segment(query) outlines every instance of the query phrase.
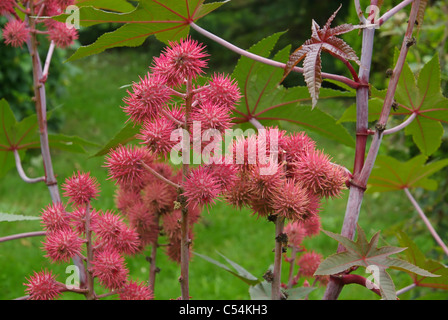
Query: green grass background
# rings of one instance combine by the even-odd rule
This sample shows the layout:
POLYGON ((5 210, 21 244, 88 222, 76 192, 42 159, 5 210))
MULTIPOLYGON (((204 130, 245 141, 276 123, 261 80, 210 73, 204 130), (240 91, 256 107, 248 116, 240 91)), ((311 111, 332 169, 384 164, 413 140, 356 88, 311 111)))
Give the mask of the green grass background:
MULTIPOLYGON (((60 103, 49 108, 56 108, 55 115, 61 119, 61 134, 76 135, 101 145, 106 143, 124 124, 127 118, 120 108, 126 90, 119 87, 139 80, 138 76, 146 73, 151 62, 151 55, 129 50, 120 50, 86 58, 72 64, 75 68, 69 82, 62 84, 68 86, 67 94, 59 99, 60 103)), ((208 211, 204 211, 201 221, 195 226, 194 251, 224 263, 218 252, 241 265, 254 275, 260 278, 274 261, 274 225, 262 219, 258 219, 247 210, 237 211, 221 202, 208 211)), ((69 276, 66 272, 67 264, 50 264, 41 248, 42 236, 0 243, 0 299, 13 299, 25 295, 23 282, 35 270, 52 269, 62 283, 69 276)), ((367 195, 364 201, 359 223, 370 237, 378 230, 383 230, 380 245, 397 244, 392 232, 395 227, 402 227, 412 231, 421 223, 413 209, 400 192, 377 195, 367 195)), ((227 272, 194 255, 190 267, 190 293, 193 299, 250 299, 248 285, 227 272)), ((0 212, 37 216, 50 200, 45 184, 29 185, 21 181, 13 169, 0 182, 0 212)), ((103 157, 88 157, 96 150, 89 150, 89 155, 68 153, 52 150, 54 166, 60 184, 76 170, 90 171, 101 183, 101 197, 93 203, 94 207, 102 209, 114 209, 114 184, 108 180, 103 157)), ((161 251, 157 258, 157 264, 161 271, 157 276, 155 293, 156 299, 174 299, 180 296, 178 278, 180 274, 179 266, 169 260, 161 251)), ((335 232, 340 232, 344 215, 348 191, 340 199, 330 200, 324 203, 321 215, 323 229, 335 232)), ((352 164, 353 150, 311 134, 320 147, 331 155, 335 161, 350 168, 352 164)), ((150 254, 150 248, 144 254, 126 258, 132 279, 147 282, 149 269, 145 256, 150 254)), ((0 237, 16 233, 41 230, 38 220, 18 222, 0 222, 0 237)), ((322 233, 316 237, 305 241, 306 247, 327 256, 335 252, 337 243, 322 233)), ((351 285, 344 288, 339 299, 379 299, 373 294, 359 286, 351 285)), ((42 175, 43 170, 40 157, 36 156, 27 163, 26 172, 32 177, 42 175)), ((435 246, 428 233, 414 233, 414 239, 424 252, 435 246)), ((412 279, 404 273, 391 272, 398 289, 410 284, 412 279)), ((428 296, 435 293, 429 289, 417 289, 400 297, 406 299, 428 296)), ((309 299, 321 299, 324 289, 320 287, 311 293, 309 299)), ((334 103, 330 106, 322 105, 337 113, 343 111, 344 105, 334 103)), ((83 296, 67 293, 61 299, 83 299, 83 296)), ((288 265, 284 263, 283 278, 286 282, 288 265)), ((439 298, 448 298, 444 292, 436 292, 439 298)))

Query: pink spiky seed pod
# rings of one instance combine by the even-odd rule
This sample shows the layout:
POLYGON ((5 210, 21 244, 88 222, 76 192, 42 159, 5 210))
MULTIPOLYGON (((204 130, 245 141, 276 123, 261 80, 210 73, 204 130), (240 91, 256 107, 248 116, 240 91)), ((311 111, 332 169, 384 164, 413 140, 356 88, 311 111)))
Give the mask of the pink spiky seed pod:
POLYGON ((292 163, 298 161, 301 157, 305 156, 314 150, 316 146, 315 141, 310 138, 305 132, 296 132, 285 136, 280 146, 284 153, 284 157, 287 162, 288 166, 292 163))
POLYGON ((258 160, 258 151, 260 148, 266 148, 265 141, 260 139, 260 146, 257 135, 252 134, 247 137, 241 136, 237 136, 233 142, 232 149, 233 163, 238 165, 239 169, 242 173, 249 171, 252 167, 256 165, 258 160))
POLYGON ((48 37, 50 41, 53 41, 58 48, 66 48, 72 45, 74 41, 78 39, 78 33, 76 29, 72 27, 70 29, 64 22, 59 22, 57 23, 52 23, 48 31, 49 32, 48 37))
POLYGON ((129 209, 128 219, 131 227, 134 228, 139 235, 140 242, 140 246, 143 247, 148 244, 156 243, 159 233, 159 227, 156 221, 154 212, 150 212, 146 205, 142 201, 141 203, 137 203, 129 209))
POLYGON ((64 10, 69 6, 75 4, 75 0, 53 0, 53 1, 60 9, 64 10))
POLYGON ((218 104, 223 106, 228 109, 234 108, 236 103, 241 99, 241 94, 236 80, 231 79, 229 75, 219 74, 215 74, 211 78, 208 85, 204 87, 200 94, 200 99, 205 102, 211 103, 216 105, 218 104))
MULTIPOLYGON (((231 118, 229 110, 221 105, 210 102, 205 102, 193 109, 190 118, 192 131, 197 124, 200 129, 200 139, 203 139, 207 141, 215 134, 212 130, 217 130, 221 134, 231 127, 231 118)), ((193 130, 193 136, 195 133, 193 130)))
POLYGON ((93 276, 98 278, 100 284, 107 288, 111 290, 116 290, 122 288, 126 283, 129 271, 126 267, 125 263, 125 259, 120 255, 116 249, 112 248, 105 248, 104 250, 98 251, 95 254, 92 264, 91 271, 93 276))
POLYGON ((222 156, 218 163, 211 163, 205 166, 215 178, 218 182, 221 189, 224 190, 228 190, 232 188, 235 184, 238 178, 237 174, 238 172, 238 167, 232 163, 225 163, 225 156, 222 156))
POLYGON ((297 263, 300 267, 299 272, 300 275, 307 277, 313 277, 315 272, 319 266, 322 260, 322 255, 317 253, 313 251, 309 252, 305 252, 297 261, 297 263))
POLYGON ((142 202, 139 190, 123 188, 119 186, 118 187, 115 192, 115 204, 118 210, 125 216, 129 215, 128 214, 129 209, 136 203, 142 202))
POLYGON ((258 218, 268 218, 272 215, 275 214, 274 209, 270 200, 269 199, 263 198, 261 198, 255 195, 251 194, 251 197, 249 201, 249 205, 254 215, 257 215, 258 218))
POLYGON ((224 197, 225 201, 234 207, 240 209, 249 205, 251 200, 252 196, 249 190, 247 179, 238 177, 235 182, 232 188, 225 189, 224 197))
POLYGON ((96 224, 93 230, 96 234, 98 238, 97 241, 99 246, 111 246, 117 249, 120 253, 128 255, 135 254, 139 249, 140 244, 138 233, 133 229, 128 227, 124 222, 121 217, 117 215, 112 211, 107 211, 99 216, 96 224))
MULTIPOLYGON (((174 182, 175 178, 175 176, 173 172, 173 169, 170 164, 163 162, 154 162, 148 165, 156 172, 165 178, 174 182)), ((157 179, 158 180, 159 178, 152 174, 148 176, 146 182, 145 180, 145 185, 157 179)))
POLYGON ((321 220, 319 215, 317 214, 312 214, 304 220, 299 222, 302 224, 306 231, 306 235, 307 237, 311 237, 315 236, 319 234, 321 230, 321 220))
POLYGON ((142 195, 143 203, 151 210, 163 214, 174 210, 174 203, 177 198, 177 190, 173 186, 169 185, 165 182, 160 180, 155 180, 146 185, 142 190, 142 195))
POLYGON ((27 26, 26 23, 21 20, 12 20, 5 24, 3 31, 3 37, 6 45, 9 45, 13 47, 22 47, 24 43, 30 39, 30 30, 27 26))
POLYGON ((297 161, 294 164, 293 174, 296 179, 306 184, 307 188, 317 195, 324 198, 332 198, 340 196, 342 190, 346 188, 347 173, 340 167, 332 163, 328 155, 319 150, 313 150, 313 151, 302 157, 297 161))
MULTIPOLYGON (((78 207, 70 213, 71 225, 77 233, 82 234, 80 235, 85 234, 86 230, 86 215, 87 211, 86 207, 78 207)), ((90 229, 94 229, 97 222, 98 217, 98 213, 99 212, 94 209, 89 209, 90 223, 89 222, 90 228, 90 229)))
POLYGON ((47 252, 46 257, 50 258, 54 262, 69 262, 71 258, 81 253, 84 240, 80 238, 78 233, 70 229, 62 229, 48 234, 44 243, 44 250, 47 252))
POLYGON ((268 166, 260 164, 251 168, 248 172, 248 182, 249 192, 254 195, 258 197, 263 199, 270 198, 275 195, 275 194, 284 182, 285 174, 282 166, 274 163, 268 166))
POLYGON ((153 153, 166 157, 174 146, 178 143, 175 139, 170 139, 173 132, 178 127, 171 120, 165 117, 159 117, 152 120, 146 120, 143 124, 142 128, 140 132, 137 136, 138 139, 142 140, 141 144, 145 144, 153 153))
POLYGON ((139 283, 135 281, 129 281, 119 292, 119 296, 120 300, 152 300, 154 299, 154 295, 150 288, 144 283, 139 283))
POLYGON ((166 107, 162 110, 168 114, 168 118, 172 118, 176 120, 178 121, 176 122, 184 123, 185 121, 185 108, 181 107, 176 106, 178 105, 174 105, 170 107, 166 107))
POLYGON ((148 165, 153 162, 154 158, 153 154, 146 148, 140 147, 133 145, 124 146, 120 145, 116 149, 112 149, 108 154, 105 165, 108 169, 108 179, 114 180, 119 186, 126 188, 141 188, 143 185, 149 173, 142 163, 148 165))
POLYGON ((193 207, 198 205, 203 206, 214 204, 216 199, 221 191, 218 180, 210 173, 208 169, 202 166, 200 166, 190 171, 182 185, 184 191, 182 195, 186 197, 187 203, 193 205, 193 207))
POLYGON ((25 279, 29 282, 23 284, 27 287, 25 291, 29 296, 29 300, 53 300, 59 297, 61 292, 63 288, 61 284, 55 278, 51 271, 44 270, 40 272, 36 272, 27 279, 25 279))
POLYGON ((173 86, 178 86, 183 84, 185 80, 192 80, 197 78, 197 76, 203 73, 203 69, 207 67, 207 62, 204 58, 208 56, 204 51, 206 47, 189 37, 178 42, 169 42, 169 47, 165 48, 164 52, 158 57, 154 58, 154 63, 151 67, 153 73, 162 75, 166 77, 168 85, 173 86))
MULTIPOLYGON (((178 264, 182 263, 181 262, 181 238, 180 236, 178 237, 174 237, 169 239, 170 241, 169 245, 166 248, 165 254, 167 255, 170 260, 178 264)), ((189 230, 189 239, 192 240, 194 236, 191 227, 189 230)), ((188 253, 190 257, 191 256, 192 250, 192 245, 189 245, 189 249, 188 253)))
POLYGON ((287 179, 281 188, 276 192, 274 196, 270 198, 271 205, 276 215, 283 217, 291 221, 303 220, 307 216, 308 212, 308 207, 310 202, 307 191, 302 184, 295 181, 291 179, 287 179))
POLYGON ((70 218, 66 212, 65 206, 62 203, 58 202, 56 203, 49 204, 46 208, 42 210, 41 217, 41 223, 46 231, 47 233, 57 231, 63 229, 70 228, 70 218))
POLYGON ((136 83, 134 82, 132 86, 132 91, 128 90, 128 96, 123 99, 126 105, 122 107, 125 113, 129 116, 131 121, 140 124, 147 120, 153 120, 159 113, 161 108, 171 100, 172 89, 167 86, 167 79, 163 75, 147 73, 142 79, 140 76, 140 81, 136 83))
POLYGON ((307 231, 302 222, 300 221, 291 221, 286 224, 284 228, 284 232, 287 234, 288 238, 288 244, 293 247, 298 248, 301 246, 303 240, 306 236, 307 235, 307 231))
POLYGON ((64 184, 61 186, 64 191, 64 197, 69 197, 68 202, 77 205, 83 205, 89 203, 93 199, 97 199, 99 192, 99 185, 96 178, 90 176, 90 172, 84 173, 79 171, 76 173, 74 173, 72 177, 66 179, 64 184))
POLYGON ((0 1, 0 15, 6 15, 14 12, 14 9, 16 2, 15 0, 4 0, 0 1))

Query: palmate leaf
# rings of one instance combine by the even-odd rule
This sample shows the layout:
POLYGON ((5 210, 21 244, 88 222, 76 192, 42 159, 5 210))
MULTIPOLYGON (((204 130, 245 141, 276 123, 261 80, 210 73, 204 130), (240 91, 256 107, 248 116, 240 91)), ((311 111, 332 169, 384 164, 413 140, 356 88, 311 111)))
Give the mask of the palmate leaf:
MULTIPOLYGON (((404 66, 398 84, 395 96, 395 101, 398 107, 396 111, 391 111, 391 117, 404 116, 405 120, 415 112, 417 118, 405 128, 405 134, 412 136, 413 140, 419 149, 423 154, 428 156, 432 154, 440 147, 444 130, 442 124, 448 124, 448 99, 443 96, 441 89, 441 77, 439 59, 437 54, 431 60, 427 62, 419 73, 417 79, 407 63, 404 66)), ((372 87, 371 93, 372 98, 369 102, 369 121, 378 120, 386 94, 386 90, 378 90, 372 87)), ((356 121, 356 110, 355 106, 350 106, 339 120, 340 122, 349 121, 356 121)))
POLYGON ((75 4, 78 8, 83 7, 94 6, 94 7, 123 13, 133 11, 135 7, 130 3, 126 0, 76 0, 75 4))
POLYGON ((417 286, 434 288, 439 289, 448 290, 448 267, 437 261, 432 259, 427 259, 414 242, 410 239, 408 235, 403 232, 398 232, 397 237, 401 246, 405 246, 409 249, 404 252, 405 256, 404 259, 413 264, 419 267, 432 272, 433 273, 440 275, 440 277, 428 277, 416 274, 410 274, 413 281, 417 286))
MULTIPOLYGON (((203 4, 204 0, 139 0, 135 9, 129 12, 115 12, 102 10, 102 5, 96 6, 95 1, 91 1, 92 6, 85 6, 80 8, 79 14, 81 26, 86 27, 103 23, 118 23, 124 25, 113 31, 102 35, 93 43, 89 45, 80 47, 68 60, 76 60, 91 55, 100 53, 110 48, 127 46, 132 47, 140 46, 149 36, 154 35, 162 42, 174 41, 187 36, 189 32, 189 22, 195 22, 226 2, 207 3, 203 4)), ((59 21, 65 21, 70 15, 65 14, 52 18, 59 21)))
MULTIPOLYGON (((307 87, 297 86, 299 87, 286 88, 279 84, 283 73, 282 69, 277 68, 257 62, 245 57, 241 57, 234 70, 232 76, 239 84, 243 97, 234 114, 234 123, 245 123, 254 118, 258 120, 264 125, 275 126, 286 129, 299 129, 315 132, 323 136, 337 141, 351 147, 354 147, 354 140, 345 127, 337 123, 335 119, 317 108, 313 110, 309 105, 312 99, 309 94, 307 87)), ((250 48, 249 52, 265 57, 270 55, 279 38, 284 33, 277 33, 262 40, 250 48)), ((345 98, 351 98, 355 96, 355 92, 351 91, 336 90, 325 88, 320 88, 320 99, 345 98)), ((275 53, 274 60, 281 61, 288 58, 289 46, 275 53)))
POLYGON ((381 192, 401 190, 405 188, 415 188, 417 187, 429 190, 437 190, 437 181, 429 178, 429 177, 448 165, 448 159, 434 161, 427 163, 427 157, 424 155, 419 155, 405 162, 402 162, 389 156, 380 155, 378 156, 368 182, 367 192, 371 193, 376 192, 381 192))
POLYGON ((336 16, 341 6, 333 13, 322 29, 313 19, 311 29, 312 33, 310 39, 306 40, 304 44, 294 51, 290 56, 286 64, 282 80, 283 81, 296 65, 303 60, 304 78, 312 98, 312 107, 314 108, 317 103, 319 96, 319 92, 322 82, 321 52, 325 51, 343 61, 355 61, 358 65, 360 62, 355 51, 344 41, 336 36, 352 31, 355 27, 350 24, 344 24, 333 28, 329 27, 336 16))
POLYGON ((437 277, 439 276, 423 269, 406 261, 395 258, 391 258, 390 255, 397 254, 407 249, 404 248, 390 246, 378 247, 378 242, 380 233, 378 232, 368 241, 364 232, 358 224, 357 229, 358 239, 354 241, 338 234, 323 230, 323 232, 340 243, 345 247, 346 251, 332 255, 323 261, 316 270, 315 275, 330 275, 343 272, 354 266, 363 267, 371 272, 379 288, 384 299, 393 300, 397 299, 394 283, 386 270, 390 268, 398 269, 406 272, 426 277, 437 277))

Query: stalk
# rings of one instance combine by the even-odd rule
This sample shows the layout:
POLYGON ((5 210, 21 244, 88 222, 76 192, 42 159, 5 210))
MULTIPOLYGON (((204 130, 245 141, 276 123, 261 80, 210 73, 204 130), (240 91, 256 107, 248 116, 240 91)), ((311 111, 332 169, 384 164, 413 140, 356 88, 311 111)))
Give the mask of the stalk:
POLYGON ((86 206, 85 224, 86 244, 87 258, 86 256, 87 274, 87 290, 86 298, 89 300, 95 300, 94 283, 94 279, 91 270, 91 263, 93 259, 93 246, 91 232, 91 225, 90 202, 86 206))
POLYGON ((272 300, 279 300, 283 297, 281 290, 281 273, 282 263, 283 245, 284 241, 282 239, 284 235, 283 231, 284 227, 284 218, 277 216, 275 220, 275 236, 276 234, 275 241, 276 239, 275 246, 275 253, 273 274, 272 289, 271 296, 272 300))
MULTIPOLYGON (((341 235, 353 240, 366 185, 376 159, 392 105, 394 96, 409 47, 408 44, 411 38, 419 7, 419 0, 414 0, 409 19, 407 30, 405 34, 399 56, 392 76, 390 80, 381 115, 379 120, 376 126, 376 130, 367 157, 362 165, 361 159, 364 160, 364 154, 359 154, 362 148, 357 146, 355 158, 355 167, 353 177, 354 182, 351 186, 343 225, 341 235)), ((362 141, 358 136, 367 121, 368 96, 363 92, 363 88, 358 88, 357 93, 357 109, 359 114, 357 114, 357 143, 362 141)), ((371 56, 373 41, 373 29, 371 35, 368 34, 370 29, 364 29, 363 34, 363 54, 361 62, 363 66, 367 57, 371 61, 371 56), (370 52, 369 57, 367 52, 370 52)), ((323 298, 329 300, 337 299, 344 284, 332 278, 329 283, 323 298)), ((345 249, 340 245, 337 252, 341 252, 345 249)), ((375 5, 377 1, 372 1, 371 4, 375 5)), ((365 69, 361 67, 360 73, 365 69)), ((370 61, 368 64, 370 68, 370 61)))
POLYGON ((434 228, 422 209, 421 208, 418 203, 415 199, 410 192, 408 188, 403 189, 407 196, 410 201, 419 214, 419 215, 435 240, 441 247, 447 256, 448 256, 448 248, 443 241, 434 228))
MULTIPOLYGON (((189 300, 189 251, 190 243, 189 234, 188 213, 188 209, 186 201, 183 196, 180 196, 181 212, 182 213, 181 218, 181 275, 179 280, 181 287, 181 296, 182 300, 189 300)), ((184 128, 188 134, 190 132, 189 127, 190 117, 193 101, 192 83, 191 79, 187 79, 185 104, 186 108, 184 128)), ((185 182, 189 170, 189 166, 188 162, 182 164, 182 178, 185 182)), ((186 140, 182 142, 186 145, 186 140)), ((186 147, 190 148, 190 146, 183 145, 186 147)), ((179 193, 181 190, 179 188, 179 193)))
MULTIPOLYGON (((42 82, 43 76, 42 66, 38 51, 38 42, 36 33, 30 33, 30 41, 28 44, 28 49, 32 59, 33 75, 34 98, 38 122, 41 147, 41 152, 43 160, 46 180, 45 180, 53 202, 61 202, 59 191, 53 168, 49 144, 47 125, 47 116, 46 95, 45 86, 42 82)), ((31 14, 29 17, 29 22, 31 29, 36 29, 36 19, 31 17, 35 14, 33 1, 30 1, 30 10, 31 14)))
MULTIPOLYGON (((149 283, 149 287, 152 292, 154 292, 155 288, 155 284, 156 276, 158 269, 156 264, 156 260, 158 247, 159 245, 157 240, 156 240, 152 247, 152 250, 150 260, 150 268, 149 283)), ((160 219, 160 215, 158 211, 156 212, 155 221, 157 226, 159 227, 160 219)))

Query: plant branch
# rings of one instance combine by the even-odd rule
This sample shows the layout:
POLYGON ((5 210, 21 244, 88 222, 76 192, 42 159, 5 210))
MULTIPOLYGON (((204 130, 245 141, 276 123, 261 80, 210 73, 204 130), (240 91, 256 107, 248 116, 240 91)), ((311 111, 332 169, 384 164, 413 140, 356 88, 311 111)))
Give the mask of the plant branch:
POLYGON ((380 147, 385 128, 393 103, 395 93, 402 70, 405 63, 406 57, 409 50, 409 42, 412 38, 412 34, 419 8, 420 0, 415 0, 413 3, 409 19, 408 25, 397 61, 390 80, 379 120, 376 126, 376 133, 374 134, 372 143, 367 156, 365 164, 358 180, 365 185, 372 170, 380 147))
MULTIPOLYGON (((32 33, 30 35, 30 41, 27 42, 28 49, 32 59, 34 96, 37 117, 38 121, 41 146, 41 152, 43 160, 46 179, 45 180, 47 185, 53 202, 61 202, 59 191, 53 168, 49 145, 47 123, 47 111, 45 85, 39 80, 43 79, 42 67, 37 48, 38 44, 36 34, 32 33)), ((36 29, 36 19, 30 16, 28 16, 31 29, 36 29)), ((34 13, 34 5, 32 1, 30 3, 30 12, 34 13)))
POLYGON ((294 268, 296 257, 298 250, 298 248, 294 246, 293 245, 291 252, 291 256, 289 257, 289 261, 290 265, 289 272, 287 287, 289 289, 293 287, 294 283, 294 268))
POLYGON ((55 46, 55 45, 54 41, 51 41, 47 55, 44 67, 42 74, 41 82, 45 82, 48 77, 51 60, 54 52, 55 46))
POLYGON ((406 6, 410 4, 415 0, 405 0, 403 1, 388 11, 383 15, 379 18, 377 22, 380 27, 383 24, 392 17, 399 11, 406 7, 406 6))
POLYGON ((403 188, 404 191, 414 207, 417 211, 423 221, 433 237, 436 241, 441 247, 447 256, 448 256, 448 248, 443 241, 434 228, 414 197, 413 197, 408 188, 403 188))
MULTIPOLYGON (((382 138, 388 117, 392 106, 393 100, 400 75, 409 49, 408 42, 411 38, 419 7, 420 0, 415 0, 412 7, 407 28, 398 59, 389 83, 380 118, 376 126, 376 130, 365 162, 362 164, 361 159, 364 160, 364 152, 361 147, 365 148, 368 119, 368 92, 362 87, 357 90, 357 143, 355 159, 355 166, 352 179, 356 182, 350 190, 344 221, 341 233, 341 235, 353 240, 365 189, 367 182, 374 165, 381 143, 382 138), (358 149, 358 142, 360 146, 358 149)), ((360 72, 368 72, 370 68, 373 43, 373 34, 375 29, 372 28, 363 30, 363 53, 361 59, 361 67, 360 72), (362 67, 367 65, 369 68, 362 67)), ((344 284, 331 279, 324 295, 324 299, 336 300, 344 284)), ((339 244, 338 253, 345 249, 339 244)), ((378 3, 372 0, 371 5, 378 3)), ((363 76, 359 77, 363 80, 363 76)))
POLYGON ((20 156, 17 149, 14 149, 14 155, 16 167, 20 177, 21 177, 21 179, 27 183, 35 183, 45 181, 45 177, 31 178, 28 177, 24 171, 21 163, 20 156))
MULTIPOLYGON (((189 236, 188 209, 185 197, 180 194, 181 190, 179 187, 179 193, 181 208, 181 275, 179 280, 181 287, 181 296, 182 300, 190 300, 189 289, 189 253, 190 241, 189 236)), ((191 79, 188 79, 186 84, 185 113, 185 118, 184 129, 189 132, 190 115, 193 104, 193 91, 191 79)), ((189 171, 189 163, 182 163, 182 180, 185 181, 189 171)), ((191 147, 187 145, 187 141, 183 141, 184 147, 191 147)))
POLYGON ((256 129, 262 129, 265 127, 255 118, 250 118, 249 121, 256 129))
POLYGON ((397 291, 396 294, 398 296, 407 292, 413 289, 418 286, 417 284, 413 283, 412 284, 397 291))
POLYGON ((284 223, 285 219, 282 217, 277 216, 275 220, 275 254, 273 272, 273 276, 271 298, 273 300, 278 300, 282 299, 283 295, 281 291, 281 272, 282 264, 283 244, 284 242, 282 238, 284 235, 283 231, 284 227, 284 223))
MULTIPOLYGON (((236 53, 249 58, 255 61, 276 67, 281 68, 285 70, 286 64, 279 62, 266 58, 260 56, 249 52, 234 45, 223 39, 200 27, 193 22, 190 22, 190 26, 201 34, 205 36, 223 46, 232 51, 236 52, 236 53)), ((323 78, 335 80, 344 83, 350 87, 355 89, 359 87, 359 83, 356 82, 348 78, 343 76, 326 73, 321 73, 323 78)), ((304 69, 299 67, 295 67, 291 70, 300 73, 304 73, 304 69)))
POLYGON ((3 242, 29 237, 41 236, 45 236, 47 232, 43 231, 34 231, 36 232, 31 232, 16 234, 0 238, 0 243, 3 242))
POLYGON ((91 232, 91 220, 90 203, 87 203, 85 208, 86 212, 85 217, 85 226, 86 244, 87 258, 86 262, 87 266, 87 288, 88 292, 85 297, 89 300, 93 300, 96 299, 94 289, 94 279, 91 270, 91 264, 93 260, 93 246, 91 232))
POLYGON ((357 284, 367 288, 373 292, 381 297, 381 293, 379 287, 366 278, 362 276, 354 274, 343 274, 345 275, 337 276, 331 276, 333 277, 337 277, 338 281, 340 281, 343 285, 352 284, 357 284))
MULTIPOLYGON (((155 284, 156 276, 158 269, 156 264, 157 252, 159 246, 158 241, 158 237, 153 244, 152 246, 152 250, 150 258, 150 267, 149 282, 148 286, 151 291, 154 292, 155 288, 155 284)), ((159 228, 160 220, 160 213, 157 211, 155 215, 155 220, 157 228, 159 228)))
POLYGON ((384 129, 383 135, 387 135, 395 133, 403 129, 411 123, 417 117, 417 113, 413 112, 415 113, 410 114, 412 115, 402 123, 401 124, 389 129, 385 130, 384 129))

